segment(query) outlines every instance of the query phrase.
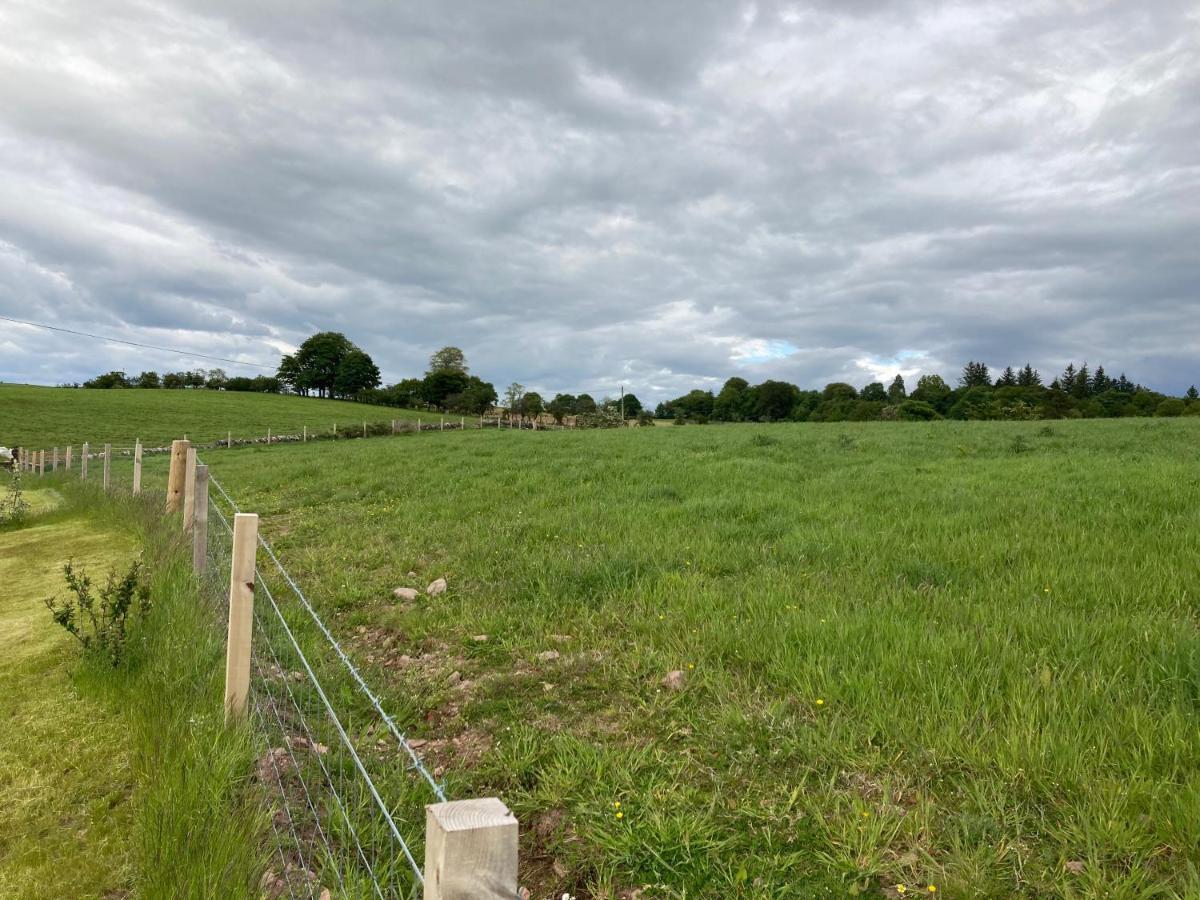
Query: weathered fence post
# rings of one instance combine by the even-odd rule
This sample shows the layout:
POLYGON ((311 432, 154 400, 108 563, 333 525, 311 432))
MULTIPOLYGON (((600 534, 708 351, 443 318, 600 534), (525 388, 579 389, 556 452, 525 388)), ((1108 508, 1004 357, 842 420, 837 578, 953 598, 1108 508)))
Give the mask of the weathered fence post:
POLYGON ((193 447, 189 446, 186 451, 185 462, 182 513, 182 525, 184 532, 190 532, 193 525, 193 520, 195 496, 195 475, 197 464, 197 450, 193 447))
POLYGON ((231 431, 227 431, 227 449, 232 449, 232 435, 231 431))
POLYGON ((420 416, 419 418, 418 416, 417 424, 417 428, 418 432, 422 429, 421 420, 420 416))
POLYGON ((133 468, 133 478, 132 491, 133 495, 140 495, 141 491, 142 473, 142 462, 143 450, 140 438, 135 441, 133 468))
POLYGON ((366 421, 363 421, 362 426, 362 435, 364 438, 367 437, 367 425, 366 421))
POLYGON ((59 458, 59 452, 57 446, 53 448, 52 463, 52 472, 57 472, 58 468, 59 458))
POLYGON ((86 480, 88 477, 88 471, 90 452, 90 445, 87 441, 83 443, 81 453, 81 480, 86 480))
POLYGON ((333 435, 336 440, 337 434, 337 424, 336 421, 333 425, 333 435))
POLYGON ((306 443, 307 441, 307 425, 303 426, 303 433, 302 442, 306 443))
POLYGON ((44 449, 39 451, 39 477, 44 477, 45 471, 45 461, 46 452, 44 449))
POLYGON ((70 472, 72 467, 73 455, 73 446, 67 445, 65 452, 65 471, 70 472))
POLYGON ((235 514, 230 581, 225 692, 225 722, 244 717, 248 694, 253 617, 258 516, 252 513, 235 514))
POLYGON ((107 492, 110 488, 112 444, 105 442, 103 454, 103 471, 102 484, 103 490, 107 492))
POLYGON ((171 447, 171 454, 166 501, 166 513, 172 513, 179 511, 183 497, 184 482, 187 450, 190 445, 187 440, 173 440, 171 447))
POLYGON ((391 430, 392 434, 396 434, 397 430, 396 424, 396 420, 392 418, 391 423, 391 430))
POLYGON ((518 893, 518 822, 503 802, 496 798, 481 798, 428 805, 424 875, 424 900, 511 900, 518 893))
POLYGON ((269 447, 271 443, 271 429, 269 428, 267 429, 266 442, 267 446, 269 447))
POLYGON ((206 570, 207 552, 208 509, 208 486, 209 482, 208 467, 204 465, 197 465, 194 475, 193 550, 193 569, 198 575, 206 570))

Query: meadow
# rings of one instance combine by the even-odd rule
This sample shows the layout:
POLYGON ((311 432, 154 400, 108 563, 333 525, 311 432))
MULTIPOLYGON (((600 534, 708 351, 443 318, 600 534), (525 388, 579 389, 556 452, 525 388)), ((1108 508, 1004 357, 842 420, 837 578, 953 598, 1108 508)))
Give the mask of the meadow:
POLYGON ((363 421, 373 424, 416 420, 422 413, 337 400, 278 395, 197 390, 130 389, 112 390, 91 390, 0 384, 0 445, 42 447, 108 443, 127 448, 139 437, 145 446, 162 446, 185 434, 193 441, 207 443, 225 439, 231 431, 235 440, 264 438, 269 428, 273 434, 300 434, 306 425, 310 434, 330 434, 336 424, 340 430, 361 428, 363 421))
MULTIPOLYGON (((206 461, 243 509, 261 513, 264 531, 411 734, 427 739, 430 762, 444 767, 452 796, 499 794, 522 820, 522 882, 579 897, 1020 896, 1188 897, 1200 895, 1200 651, 1194 569, 1200 489, 1200 421, 1127 421, 698 426, 601 432, 472 432, 212 451, 206 461), (448 593, 405 605, 391 596, 396 586, 420 587, 441 576, 448 593)), ((415 793, 397 804, 419 832, 422 811, 415 793)), ((147 463, 147 485, 162 486, 165 460, 147 463)))

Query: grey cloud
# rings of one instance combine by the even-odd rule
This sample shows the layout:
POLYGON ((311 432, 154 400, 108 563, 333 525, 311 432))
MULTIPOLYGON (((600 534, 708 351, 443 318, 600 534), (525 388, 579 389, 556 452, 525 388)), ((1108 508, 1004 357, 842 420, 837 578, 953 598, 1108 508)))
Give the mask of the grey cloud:
MULTIPOLYGON (((419 373, 437 345, 463 345, 476 370, 500 384, 516 379, 544 391, 615 392, 622 384, 650 400, 729 377, 787 377, 811 387, 836 378, 862 383, 906 352, 909 367, 956 367, 969 357, 1054 369, 1074 354, 1172 391, 1194 382, 1200 212, 1200 19, 1187 3, 810 2, 414 3, 93 3, 48 0, 0 9, 0 312, 256 361, 320 328, 340 328, 376 355, 388 379, 419 373), (791 357, 750 364, 744 348, 779 340, 798 348, 791 357)), ((186 358, 74 343, 0 324, 0 379, 79 380, 108 365, 133 370, 189 365, 186 358)))

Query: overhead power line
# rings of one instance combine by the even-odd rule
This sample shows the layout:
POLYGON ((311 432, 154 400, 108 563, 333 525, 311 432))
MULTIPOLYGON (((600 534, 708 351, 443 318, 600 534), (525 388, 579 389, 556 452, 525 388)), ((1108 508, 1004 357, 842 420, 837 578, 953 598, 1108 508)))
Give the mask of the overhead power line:
POLYGON ((278 366, 206 355, 183 349, 159 346, 94 334, 46 324, 21 320, 0 314, 0 320, 42 329, 58 332, 141 348, 173 353, 192 358, 258 368, 274 372, 278 366))

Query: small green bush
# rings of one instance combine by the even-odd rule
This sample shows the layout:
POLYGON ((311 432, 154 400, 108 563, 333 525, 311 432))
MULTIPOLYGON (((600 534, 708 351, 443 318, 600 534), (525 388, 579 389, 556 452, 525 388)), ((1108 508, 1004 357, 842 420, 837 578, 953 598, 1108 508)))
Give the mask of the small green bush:
POLYGON ((21 483, 21 473, 15 465, 12 471, 8 492, 0 503, 0 525, 20 522, 28 512, 30 506, 23 498, 21 483))
POLYGON ((119 665, 124 655, 130 614, 136 609, 144 617, 150 608, 149 590, 142 577, 143 573, 141 561, 135 561, 125 575, 118 579, 116 570, 111 570, 99 596, 95 597, 90 576, 81 570, 77 572, 73 559, 64 565, 64 576, 72 595, 60 604, 56 597, 43 600, 54 620, 79 641, 85 653, 103 659, 114 667, 119 665))

